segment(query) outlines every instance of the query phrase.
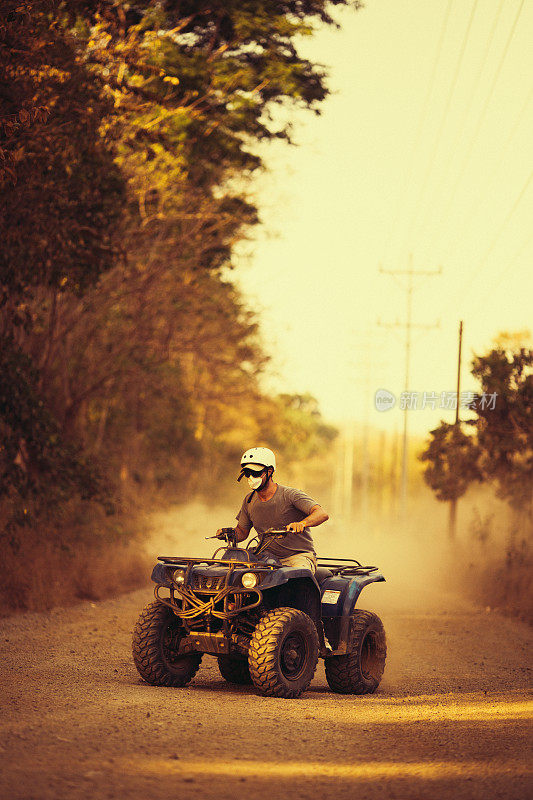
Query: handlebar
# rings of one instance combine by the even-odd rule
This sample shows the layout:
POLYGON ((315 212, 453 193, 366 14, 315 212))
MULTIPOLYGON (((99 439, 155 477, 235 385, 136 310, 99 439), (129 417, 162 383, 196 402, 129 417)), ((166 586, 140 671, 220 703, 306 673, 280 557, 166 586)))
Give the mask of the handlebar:
MULTIPOLYGON (((221 529, 221 534, 216 534, 213 536, 208 536, 204 538, 207 540, 214 539, 225 540, 229 543, 234 542, 236 545, 236 537, 235 528, 228 527, 221 529)), ((286 526, 279 528, 270 528, 263 532, 263 536, 268 535, 284 535, 290 532, 286 526)))

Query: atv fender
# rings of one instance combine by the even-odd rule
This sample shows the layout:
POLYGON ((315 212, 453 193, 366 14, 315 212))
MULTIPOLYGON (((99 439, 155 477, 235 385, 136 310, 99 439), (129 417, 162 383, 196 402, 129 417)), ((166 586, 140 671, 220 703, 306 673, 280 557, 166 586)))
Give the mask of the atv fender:
POLYGON ((325 634, 333 651, 330 655, 340 655, 347 653, 350 629, 350 621, 360 594, 363 588, 371 583, 385 581, 384 576, 379 571, 374 571, 368 574, 350 577, 332 576, 323 581, 321 588, 321 611, 325 634))
POLYGON ((261 589, 267 589, 280 585, 297 578, 305 578, 311 580, 319 593, 320 591, 319 586, 311 570, 303 568, 282 567, 267 573, 261 581, 261 589))
POLYGON ((152 570, 151 579, 156 584, 163 586, 167 588, 172 588, 171 569, 162 563, 156 563, 152 570))

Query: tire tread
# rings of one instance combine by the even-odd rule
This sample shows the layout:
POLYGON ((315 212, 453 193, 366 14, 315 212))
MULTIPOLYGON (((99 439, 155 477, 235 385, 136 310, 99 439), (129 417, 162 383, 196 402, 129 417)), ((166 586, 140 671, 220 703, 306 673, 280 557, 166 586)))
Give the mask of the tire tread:
POLYGON ((142 678, 149 684, 158 686, 177 687, 185 686, 194 676, 198 670, 203 654, 193 654, 183 657, 182 668, 177 674, 169 670, 162 657, 160 644, 161 628, 167 621, 172 612, 162 603, 154 601, 143 610, 134 628, 132 640, 132 652, 135 665, 142 678))
POLYGON ((314 675, 318 660, 318 653, 319 643, 315 625, 307 614, 297 609, 286 607, 281 607, 265 613, 256 626, 250 644, 248 660, 250 673, 253 683, 263 695, 287 698, 295 698, 307 689, 314 675), (312 656, 309 670, 304 680, 293 687, 288 686, 280 678, 276 655, 278 638, 288 624, 304 618, 312 640, 312 656))
POLYGON ((379 684, 384 670, 387 651, 385 632, 381 620, 375 613, 363 610, 358 610, 353 614, 354 620, 352 624, 348 648, 349 652, 345 655, 331 656, 325 659, 325 670, 328 683, 333 692, 362 695, 372 693, 376 690, 379 684), (364 635, 370 626, 375 626, 377 630, 379 643, 380 671, 379 678, 364 679, 361 672, 359 654, 364 635))

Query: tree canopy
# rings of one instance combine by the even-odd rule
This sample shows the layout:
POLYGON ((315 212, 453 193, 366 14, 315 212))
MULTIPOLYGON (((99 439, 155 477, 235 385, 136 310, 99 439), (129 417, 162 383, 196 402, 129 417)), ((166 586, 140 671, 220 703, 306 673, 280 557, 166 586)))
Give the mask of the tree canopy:
POLYGON ((471 407, 474 417, 465 421, 465 431, 460 426, 443 423, 431 432, 430 439, 421 459, 426 462, 425 479, 440 500, 458 499, 473 481, 487 482, 495 485, 498 495, 508 501, 516 509, 530 508, 533 497, 533 350, 518 346, 513 350, 501 343, 482 356, 475 356, 472 365, 472 375, 480 382, 480 390, 472 399, 471 407))
POLYGON ((19 497, 45 496, 44 483, 88 497, 107 487, 107 495, 129 480, 194 488, 206 452, 213 465, 213 447, 221 464, 267 428, 280 447, 293 436, 299 455, 316 451, 333 436, 309 398, 264 397, 259 378, 268 361, 254 317, 227 276, 235 245, 260 218, 249 192, 251 176, 262 166, 256 144, 280 137, 290 142, 290 127, 275 107, 292 103, 318 111, 328 91, 324 69, 299 55, 298 42, 318 25, 332 25, 335 6, 360 4, 346 0, 164 1, 0 0, 0 205, 3 248, 0 257, 0 448, 1 490, 16 512, 19 497))

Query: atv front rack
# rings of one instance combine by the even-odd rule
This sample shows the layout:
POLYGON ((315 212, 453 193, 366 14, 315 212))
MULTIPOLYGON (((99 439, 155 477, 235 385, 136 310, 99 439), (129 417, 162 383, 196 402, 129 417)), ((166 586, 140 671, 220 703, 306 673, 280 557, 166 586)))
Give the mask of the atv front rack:
POLYGON ((195 564, 200 564, 208 566, 215 565, 223 565, 227 566, 232 565, 239 568, 249 568, 255 570, 261 570, 268 571, 279 568, 278 565, 265 564, 265 562, 241 561, 211 558, 195 558, 172 556, 158 556, 158 560, 169 566, 180 567, 184 567, 191 566, 195 564))

